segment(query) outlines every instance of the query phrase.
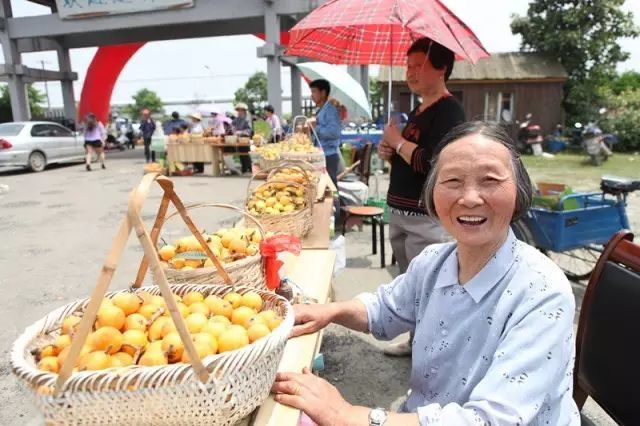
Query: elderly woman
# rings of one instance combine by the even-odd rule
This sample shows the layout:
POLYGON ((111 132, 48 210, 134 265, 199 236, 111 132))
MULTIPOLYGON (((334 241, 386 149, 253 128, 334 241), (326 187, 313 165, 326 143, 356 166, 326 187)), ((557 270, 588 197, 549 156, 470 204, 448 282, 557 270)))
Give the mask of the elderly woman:
POLYGON ((296 305, 294 336, 318 331, 332 322, 361 332, 371 332, 377 339, 388 340, 408 331, 415 331, 409 396, 398 413, 388 413, 383 410, 354 406, 346 402, 335 387, 305 370, 302 374, 280 373, 272 389, 278 402, 299 408, 318 424, 381 425, 580 425, 578 409, 572 399, 572 376, 574 352, 573 321, 575 303, 569 283, 557 266, 537 250, 517 240, 510 228, 510 223, 523 215, 530 205, 532 189, 529 178, 509 138, 501 128, 480 122, 471 122, 457 126, 442 141, 443 148, 435 155, 424 193, 429 214, 438 218, 456 242, 430 245, 412 261, 406 273, 378 289, 375 294, 362 295, 351 301, 319 305, 296 305))

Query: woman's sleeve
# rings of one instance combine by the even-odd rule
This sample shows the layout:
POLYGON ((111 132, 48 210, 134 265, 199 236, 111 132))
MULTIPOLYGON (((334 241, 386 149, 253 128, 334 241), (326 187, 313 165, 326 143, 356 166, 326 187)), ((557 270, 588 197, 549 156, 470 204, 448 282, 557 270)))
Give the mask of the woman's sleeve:
MULTIPOLYGON (((571 391, 574 356, 573 321, 575 303, 572 294, 555 292, 532 301, 523 302, 523 306, 514 313, 498 346, 486 375, 471 391, 469 401, 461 405, 452 402, 446 405, 430 404, 417 409, 421 425, 474 425, 483 424, 506 425, 528 425, 542 412, 547 409, 546 402, 550 395, 556 396, 571 391)), ((466 380, 464 370, 449 378, 462 386, 466 380)), ((578 413, 570 412, 566 416, 574 416, 578 413)), ((568 410, 569 406, 561 408, 568 410)))
POLYGON ((391 283, 379 287, 376 293, 363 294, 358 297, 365 305, 367 309, 369 330, 372 335, 379 340, 390 340, 401 334, 414 329, 416 321, 416 309, 419 301, 416 297, 416 287, 420 281, 420 277, 426 276, 426 272, 421 272, 427 264, 423 261, 423 256, 418 256, 410 265, 406 273, 398 276, 391 283))
MULTIPOLYGON (((429 134, 433 136, 433 140, 429 143, 434 143, 436 147, 447 133, 459 124, 463 123, 465 120, 464 112, 457 103, 448 104, 438 112, 433 121, 433 131, 429 134)), ((422 146, 418 146, 413 152, 411 158, 411 166, 414 171, 419 174, 426 175, 429 173, 431 165, 431 156, 422 146)))
POLYGON ((107 133, 103 123, 99 122, 98 125, 101 138, 102 141, 106 140, 107 137, 107 133))

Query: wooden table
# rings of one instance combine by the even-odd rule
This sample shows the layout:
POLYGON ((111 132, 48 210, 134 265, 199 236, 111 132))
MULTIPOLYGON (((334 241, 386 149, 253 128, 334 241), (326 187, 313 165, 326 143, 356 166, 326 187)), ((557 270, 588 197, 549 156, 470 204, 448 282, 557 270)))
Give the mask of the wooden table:
POLYGON ((222 173, 225 168, 223 157, 226 155, 249 155, 249 152, 239 152, 238 147, 249 147, 251 143, 243 142, 232 144, 188 143, 182 143, 170 142, 166 144, 167 154, 167 158, 170 163, 174 162, 195 163, 193 162, 211 163, 213 170, 213 176, 217 177, 222 175, 222 173), (233 148, 234 152, 224 152, 224 148, 233 148))
MULTIPOLYGON (((302 288, 307 296, 315 298, 321 303, 326 303, 330 294, 331 282, 335 260, 335 252, 328 250, 303 250, 299 256, 289 255, 285 258, 284 275, 291 279, 302 288)), ((278 369, 281 372, 289 371, 300 372, 303 367, 311 367, 314 359, 320 348, 322 333, 320 332, 290 339, 285 346, 284 353, 278 369)), ((269 396, 266 401, 247 418, 238 424, 244 426, 252 425, 261 426, 297 426, 300 415, 300 411, 275 402, 272 396, 269 396)))
POLYGON ((313 227, 307 236, 302 239, 302 249, 329 249, 329 228, 332 215, 333 201, 333 197, 329 196, 326 196, 323 201, 315 202, 313 209, 313 227))

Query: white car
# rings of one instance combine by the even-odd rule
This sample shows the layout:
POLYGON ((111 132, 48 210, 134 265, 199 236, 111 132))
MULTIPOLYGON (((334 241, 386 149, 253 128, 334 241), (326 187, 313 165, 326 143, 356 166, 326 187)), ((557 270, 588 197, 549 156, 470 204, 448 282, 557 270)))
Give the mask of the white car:
POLYGON ((35 122, 13 122, 0 124, 0 166, 26 167, 35 172, 43 171, 48 164, 62 162, 81 161, 85 155, 83 138, 67 128, 53 122, 35 122))

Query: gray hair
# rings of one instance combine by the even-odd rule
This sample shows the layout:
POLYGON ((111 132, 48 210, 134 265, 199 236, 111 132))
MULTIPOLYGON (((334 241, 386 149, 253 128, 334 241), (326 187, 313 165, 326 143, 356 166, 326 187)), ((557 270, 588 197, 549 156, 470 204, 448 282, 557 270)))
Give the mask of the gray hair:
POLYGON ((516 184, 516 200, 514 212, 512 216, 512 223, 523 217, 531 206, 533 197, 533 186, 513 141, 502 126, 496 124, 480 121, 472 121, 458 125, 446 134, 436 149, 432 159, 430 171, 426 181, 423 193, 423 199, 429 216, 437 219, 437 215, 433 199, 433 194, 439 167, 439 161, 442 150, 450 143, 470 135, 479 134, 507 148, 510 154, 513 173, 516 184))

